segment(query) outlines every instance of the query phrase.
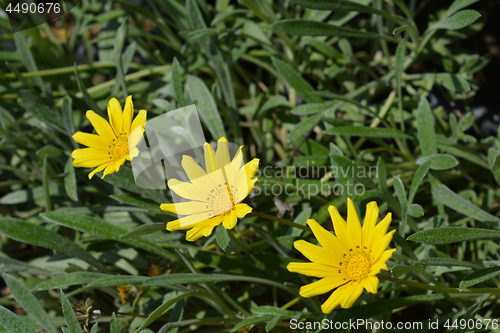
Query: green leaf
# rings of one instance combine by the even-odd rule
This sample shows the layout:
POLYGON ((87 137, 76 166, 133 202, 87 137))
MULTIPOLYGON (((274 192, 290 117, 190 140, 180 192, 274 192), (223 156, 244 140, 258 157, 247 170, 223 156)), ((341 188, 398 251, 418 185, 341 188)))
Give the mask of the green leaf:
POLYGON ((256 316, 244 319, 237 324, 231 329, 230 333, 236 332, 246 327, 247 327, 260 323, 268 322, 274 318, 274 316, 270 315, 258 315, 260 316, 256 316))
POLYGON ((182 79, 180 71, 180 65, 176 57, 174 60, 172 64, 172 79, 175 93, 180 107, 182 107, 186 106, 185 104, 183 92, 182 87, 182 79))
POLYGON ((202 80, 195 76, 189 75, 185 84, 185 89, 187 92, 190 99, 198 101, 197 105, 198 113, 201 119, 210 132, 213 138, 216 139, 227 136, 221 117, 214 99, 211 93, 202 80))
POLYGON ((398 107, 402 113, 402 100, 403 102, 402 89, 404 63, 406 51, 406 41, 404 38, 399 44, 396 50, 395 63, 395 74, 397 86, 398 100, 398 107))
POLYGON ((82 333, 82 331, 79 323, 75 313, 69 301, 62 290, 60 290, 62 305, 64 317, 70 333, 82 333))
POLYGON ((159 209, 160 205, 150 200, 135 196, 123 194, 118 194, 116 195, 110 195, 111 198, 118 201, 118 202, 131 206, 139 207, 149 209, 159 209))
POLYGON ((304 36, 327 36, 350 37, 383 39, 394 42, 399 42, 398 40, 392 37, 363 31, 357 29, 345 28, 322 22, 300 19, 286 19, 273 23, 271 26, 272 29, 293 35, 304 36))
POLYGON ((119 324, 118 323, 115 312, 113 312, 111 320, 111 324, 110 333, 121 333, 119 324))
POLYGON ((481 15, 477 11, 473 10, 463 10, 458 12, 452 16, 445 19, 439 21, 428 29, 429 30, 439 29, 456 30, 466 27, 476 21, 481 15))
POLYGON ((98 322, 96 322, 92 327, 91 331, 89 332, 92 333, 98 333, 98 322))
POLYGON ((466 92, 471 90, 469 82, 465 78, 458 74, 442 73, 435 74, 427 74, 423 76, 430 75, 434 75, 435 83, 442 85, 448 89, 452 91, 462 92, 466 92))
MULTIPOLYGON (((24 33, 14 33, 13 35, 16 46, 16 50, 18 54, 19 54, 24 65, 29 72, 38 72, 38 68, 36 64, 35 60, 26 40, 24 33)), ((38 75, 33 78, 33 79, 40 89, 43 93, 45 90, 43 83, 42 77, 38 75)))
MULTIPOLYGON (((72 109, 72 103, 73 101, 68 96, 64 96, 62 101, 61 112, 62 110, 63 122, 64 126, 66 130, 67 135, 70 137, 75 134, 76 131, 74 125, 72 109)), ((72 139, 71 140, 74 148, 78 148, 78 144, 72 139)))
POLYGON ((464 277, 460 283, 459 288, 461 291, 470 287, 488 280, 500 275, 500 266, 496 266, 494 267, 490 267, 475 271, 471 273, 464 277))
POLYGON ((362 4, 357 3, 353 1, 339 0, 333 0, 329 1, 321 0, 293 0, 293 2, 304 7, 319 10, 344 11, 348 12, 353 11, 363 13, 367 13, 379 15, 391 20, 398 22, 401 24, 406 23, 406 20, 402 17, 385 12, 372 7, 366 6, 362 4))
POLYGON ((272 330, 280 320, 281 318, 278 316, 275 317, 267 323, 265 328, 266 330, 266 332, 268 332, 272 330))
POLYGON ((69 211, 54 211, 41 214, 42 217, 49 221, 77 230, 88 233, 95 236, 113 240, 139 248, 164 257, 170 260, 177 260, 176 256, 161 247, 150 242, 141 236, 137 236, 133 238, 121 238, 121 235, 126 234, 126 230, 100 219, 69 211))
POLYGON ((127 37, 128 27, 128 21, 125 17, 121 23, 119 28, 117 29, 114 43, 114 58, 116 65, 116 69, 117 73, 116 78, 116 82, 121 86, 125 100, 128 96, 127 89, 127 85, 125 81, 125 72, 123 66, 123 61, 122 54, 124 45, 127 37))
POLYGON ((231 240, 228 232, 222 224, 220 224, 216 229, 216 239, 218 244, 224 252, 231 253, 233 252, 233 249, 231 245, 231 240))
POLYGON ((323 132, 329 135, 344 135, 365 137, 380 138, 392 138, 411 139, 412 136, 401 131, 395 129, 389 128, 375 128, 363 126, 343 126, 339 127, 333 127, 323 132))
POLYGON ((278 307, 270 306, 258 306, 260 307, 253 308, 251 312, 252 312, 253 315, 269 315, 287 317, 292 317, 300 313, 299 311, 292 311, 283 309, 278 307))
MULTIPOLYGON (((464 321, 469 324, 469 320, 473 319, 481 308, 483 307, 485 302, 488 300, 491 295, 492 294, 486 293, 488 294, 485 294, 479 299, 469 308, 467 312, 459 321, 460 323, 464 321)), ((463 333, 466 331, 467 327, 461 326, 460 326, 454 330, 454 333, 463 333)))
POLYGON ((293 129, 290 133, 288 138, 290 142, 296 142, 302 139, 318 122, 322 119, 323 115, 322 113, 316 115, 308 117, 299 122, 293 129))
POLYGON ((173 305, 182 300, 188 297, 190 297, 198 294, 200 294, 196 292, 192 292, 190 293, 186 293, 172 299, 164 303, 155 309, 146 319, 136 331, 136 333, 140 332, 150 325, 151 324, 167 310, 173 305))
POLYGON ((309 103, 319 103, 323 102, 322 98, 318 96, 310 95, 315 91, 313 87, 296 71, 285 62, 277 58, 272 57, 272 62, 274 66, 277 70, 280 75, 288 85, 296 91, 299 96, 309 103))
POLYGON ((382 158, 382 157, 379 156, 377 162, 377 173, 378 185, 379 189, 383 192, 388 192, 387 185, 387 170, 386 165, 382 158))
POLYGON ((130 238, 135 236, 153 233, 155 232, 162 231, 166 230, 166 223, 151 223, 153 224, 149 224, 141 225, 129 231, 125 234, 120 236, 120 238, 130 238))
POLYGON ((423 259, 419 260, 419 262, 426 266, 460 266, 467 267, 475 269, 479 269, 482 267, 478 265, 470 262, 464 261, 448 258, 425 258, 427 259, 423 259))
POLYGON ((36 154, 41 158, 51 158, 58 157, 62 156, 62 152, 61 149, 49 144, 50 145, 46 145, 40 149, 36 151, 36 154))
POLYGON ((445 14, 444 15, 445 18, 450 16, 454 14, 456 12, 479 1, 481 0, 455 0, 447 10, 445 14))
POLYGON ((81 284, 87 284, 104 277, 110 276, 106 274, 89 272, 83 271, 85 272, 73 272, 62 275, 56 276, 50 279, 40 282, 30 289, 34 291, 43 290, 47 290, 65 288, 72 285, 81 284))
POLYGON ((51 271, 28 264, 24 262, 7 257, 0 256, 0 273, 16 272, 21 272, 30 274, 35 275, 42 275, 49 276, 53 274, 51 271))
MULTIPOLYGON (((206 36, 197 40, 210 61, 213 63, 213 67, 217 75, 220 84, 223 97, 226 104, 230 110, 229 118, 233 122, 232 126, 235 131, 234 135, 239 136, 240 127, 239 126, 236 100, 230 71, 227 62, 223 57, 213 36, 206 36)), ((198 30, 207 28, 202 14, 196 0, 186 0, 186 6, 187 14, 192 30, 198 30)), ((194 100, 198 98, 190 98, 194 100)))
MULTIPOLYGON (((7 205, 13 205, 21 203, 30 202, 44 198, 45 194, 43 186, 39 186, 29 189, 17 190, 9 193, 4 196, 0 199, 0 204, 7 205)), ((49 195, 54 196, 63 195, 63 191, 61 187, 52 185, 53 186, 49 186, 49 195)))
POLYGON ((77 84, 79 90, 83 96, 89 108, 97 113, 97 114, 102 115, 102 111, 98 106, 92 97, 91 97, 82 81, 81 80, 79 76, 78 70, 76 62, 74 64, 74 69, 75 77, 77 84))
POLYGON ((434 115, 433 115, 428 102, 424 96, 421 96, 417 112, 418 136, 419 141, 423 156, 431 155, 437 153, 436 138, 434 124, 434 115))
POLYGON ((495 171, 499 169, 500 167, 500 154, 499 154, 495 156, 493 162, 492 166, 492 170, 495 171))
POLYGON ((37 102, 38 101, 34 100, 23 98, 19 98, 17 102, 24 109, 28 112, 31 113, 45 125, 66 135, 66 129, 62 126, 61 122, 60 115, 47 106, 37 102))
POLYGON ((454 156, 447 154, 433 154, 424 156, 417 159, 416 162, 417 165, 423 165, 424 163, 431 162, 430 169, 435 170, 445 170, 453 168, 458 164, 458 160, 454 156))
POLYGON ((67 161, 65 165, 65 169, 64 170, 66 174, 64 178, 64 184, 66 192, 69 198, 74 201, 78 201, 77 181, 76 178, 75 169, 72 163, 74 159, 70 156, 67 161))
POLYGON ((486 229, 474 228, 450 227, 441 227, 418 232, 408 237, 407 240, 413 241, 426 244, 448 244, 478 239, 491 239, 500 238, 500 231, 486 229))
POLYGON ((27 286, 19 280, 13 276, 9 274, 3 274, 2 276, 6 283, 12 295, 20 306, 48 332, 57 333, 59 332, 56 327, 52 322, 46 311, 35 296, 31 292, 27 286))
POLYGON ((111 174, 106 176, 103 180, 106 182, 119 187, 126 190, 140 195, 141 197, 150 199, 155 201, 158 203, 166 202, 166 199, 160 195, 157 191, 142 188, 136 184, 133 172, 131 168, 124 165, 120 167, 120 172, 111 174))
MULTIPOLYGON (((36 333, 36 331, 31 327, 28 324, 15 314, 4 307, 0 305, 0 327, 3 326, 10 333, 36 333)), ((16 36, 21 33, 17 33, 16 36)))
POLYGON ((0 218, 0 232, 12 239, 18 241, 55 250, 62 253, 79 258, 88 263, 104 271, 107 271, 106 267, 89 253, 76 244, 72 241, 60 235, 41 226, 35 224, 12 218, 0 218))
POLYGON ((424 216, 424 211, 422 207, 418 204, 412 204, 409 206, 407 211, 410 216, 415 217, 420 217, 424 216))
POLYGON ((431 161, 427 161, 427 162, 422 163, 415 172, 412 181, 409 192, 409 202, 412 203, 418 189, 421 183, 428 171, 430 167, 431 161))
POLYGON ((472 218, 478 220, 482 222, 492 222, 500 223, 500 218, 497 217, 487 212, 472 204, 470 201, 463 198, 454 192, 444 185, 441 184, 432 189, 432 195, 437 201, 454 210, 472 218))

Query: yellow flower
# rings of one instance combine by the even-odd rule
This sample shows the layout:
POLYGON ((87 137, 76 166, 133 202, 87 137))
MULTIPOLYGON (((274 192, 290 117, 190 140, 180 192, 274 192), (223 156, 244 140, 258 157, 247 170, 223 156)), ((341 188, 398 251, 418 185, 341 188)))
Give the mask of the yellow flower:
POLYGON ((255 159, 242 166, 243 156, 240 146, 232 161, 230 158, 227 140, 223 137, 218 140, 216 153, 209 143, 204 143, 204 152, 206 171, 193 160, 190 156, 184 155, 181 164, 191 182, 184 182, 174 179, 168 181, 169 188, 179 196, 188 200, 187 202, 163 204, 159 207, 164 211, 170 212, 184 216, 179 219, 168 223, 166 228, 170 231, 190 229, 186 235, 186 240, 194 241, 203 236, 208 237, 214 228, 222 223, 225 229, 231 229, 237 224, 237 218, 242 218, 252 211, 251 207, 241 202, 253 189, 257 178, 253 178, 258 169, 259 159, 255 159))
POLYGON ((72 136, 75 141, 89 148, 77 149, 72 152, 73 162, 73 166, 78 167, 90 168, 97 167, 89 175, 90 180, 95 173, 104 170, 103 179, 107 174, 111 174, 119 171, 120 166, 124 164, 126 160, 130 160, 139 154, 136 146, 142 137, 142 131, 136 131, 131 138, 131 149, 129 152, 129 136, 137 127, 142 127, 146 121, 147 110, 141 110, 132 122, 134 110, 132 100, 132 96, 128 96, 123 112, 120 104, 116 98, 112 98, 107 104, 109 123, 103 118, 91 110, 87 111, 86 116, 94 127, 97 134, 92 134, 81 132, 77 132, 72 136))
POLYGON ((377 292, 379 281, 376 275, 383 269, 388 270, 386 263, 391 257, 395 249, 386 250, 393 237, 395 230, 387 232, 391 219, 391 213, 388 213, 380 223, 376 224, 378 218, 379 210, 376 202, 367 203, 365 219, 362 228, 352 200, 348 199, 348 213, 347 224, 333 205, 328 208, 332 220, 336 235, 327 231, 312 218, 307 221, 314 235, 321 245, 317 246, 302 240, 295 241, 293 246, 312 262, 308 263, 291 262, 287 267, 289 271, 320 278, 320 280, 301 287, 299 294, 303 297, 311 297, 326 293, 333 289, 337 288, 321 306, 323 313, 330 313, 339 303, 342 308, 350 308, 361 294, 364 289, 373 294, 377 292))

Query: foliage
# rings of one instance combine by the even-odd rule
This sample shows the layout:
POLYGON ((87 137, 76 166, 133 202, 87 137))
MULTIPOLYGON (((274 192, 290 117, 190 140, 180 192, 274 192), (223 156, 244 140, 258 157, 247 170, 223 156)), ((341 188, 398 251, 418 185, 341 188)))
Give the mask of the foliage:
MULTIPOLYGON (((13 34, 5 11, 0 12, 0 244, 0 272, 10 292, 0 297, 0 332, 64 331, 127 332, 290 331, 290 320, 343 322, 353 319, 423 322, 439 320, 441 327, 450 319, 497 319, 498 251, 500 137, 483 137, 475 123, 470 100, 480 88, 473 78, 490 61, 491 55, 476 55, 462 43, 482 29, 486 18, 469 7, 479 0, 455 0, 450 6, 429 14, 426 1, 380 0, 207 1, 199 0, 83 0, 59 20, 13 34), (118 173, 88 180, 88 169, 74 169, 70 153, 79 146, 71 137, 77 131, 91 131, 85 112, 90 109, 105 117, 106 104, 114 96, 122 103, 132 94, 136 108, 148 110, 148 119, 196 103, 208 142, 223 137, 244 147, 245 161, 259 157, 261 164, 255 191, 247 200, 256 213, 245 217, 229 232, 220 226, 211 236, 192 243, 184 240, 184 231, 166 232, 165 225, 176 217, 159 209, 159 204, 173 201, 168 191, 143 189, 135 183, 130 166, 125 164, 118 173), (352 199, 362 221, 365 204, 376 199, 382 216, 392 211, 395 251, 376 294, 363 294, 353 308, 322 315, 320 305, 326 297, 300 298, 299 287, 316 279, 286 271, 287 263, 304 259, 291 245, 297 239, 315 240, 305 221, 311 217, 331 230, 328 205, 335 205, 345 217, 347 197, 352 199), (71 309, 75 301, 81 305, 90 297, 93 310, 85 314, 71 309), (428 103, 435 96, 451 105, 428 103)), ((35 13, 22 18, 38 22, 35 13)))

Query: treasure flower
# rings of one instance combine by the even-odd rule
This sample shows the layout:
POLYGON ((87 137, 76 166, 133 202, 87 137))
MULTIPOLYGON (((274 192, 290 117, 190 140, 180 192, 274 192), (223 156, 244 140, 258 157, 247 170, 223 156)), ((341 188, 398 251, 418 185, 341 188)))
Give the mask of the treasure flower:
POLYGON ((222 223, 225 229, 232 229, 236 224, 238 218, 242 218, 252 211, 251 207, 242 202, 253 189, 257 178, 253 178, 258 170, 259 159, 255 159, 243 165, 243 155, 240 147, 231 161, 227 141, 224 137, 218 140, 217 151, 208 143, 204 143, 205 170, 188 155, 184 155, 181 164, 190 181, 191 182, 183 182, 176 179, 169 179, 168 184, 170 190, 187 201, 186 202, 172 203, 166 203, 159 206, 163 211, 170 212, 183 216, 178 219, 167 224, 167 231, 191 229, 186 233, 186 240, 194 241, 203 236, 208 237, 214 228, 222 223))
POLYGON ((146 121, 147 110, 140 110, 138 114, 132 122, 134 110, 132 100, 132 96, 128 96, 123 111, 120 104, 116 98, 112 98, 108 103, 107 107, 109 122, 91 110, 87 111, 86 116, 89 120, 94 128, 97 134, 78 132, 72 136, 76 142, 89 147, 72 151, 73 163, 74 167, 95 168, 89 175, 90 180, 95 173, 104 170, 102 178, 108 175, 119 171, 120 166, 124 164, 126 160, 130 160, 139 154, 136 146, 141 139, 143 131, 134 131, 137 127, 142 127, 146 121))
POLYGON ((388 270, 386 263, 391 257, 395 249, 386 250, 393 237, 395 230, 387 232, 391 219, 391 213, 387 214, 381 222, 377 224, 379 210, 376 202, 367 203, 365 218, 362 228, 352 200, 348 199, 348 214, 346 223, 339 213, 336 207, 332 206, 328 208, 334 227, 335 235, 326 230, 313 219, 309 219, 307 223, 321 246, 314 245, 303 240, 294 241, 294 247, 312 262, 305 263, 293 262, 287 266, 289 271, 320 278, 319 280, 301 287, 299 294, 303 297, 307 298, 323 294, 336 289, 321 306, 323 313, 330 313, 338 304, 343 308, 350 308, 362 293, 363 289, 370 293, 376 293, 379 285, 379 280, 376 275, 383 269, 388 270))

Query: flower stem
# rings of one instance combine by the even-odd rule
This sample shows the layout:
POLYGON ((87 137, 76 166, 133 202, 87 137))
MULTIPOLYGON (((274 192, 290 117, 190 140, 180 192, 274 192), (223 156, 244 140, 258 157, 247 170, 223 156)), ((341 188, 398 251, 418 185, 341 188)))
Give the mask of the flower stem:
POLYGON ((439 292, 443 293, 466 294, 483 294, 487 293, 500 294, 500 288, 476 288, 460 290, 459 288, 442 287, 425 284, 420 283, 396 278, 384 275, 379 274, 376 276, 380 279, 417 288, 439 292))
POLYGON ((270 215, 262 213, 256 212, 252 212, 249 214, 259 217, 274 221, 293 227, 301 229, 305 231, 309 231, 311 230, 307 227, 303 225, 298 224, 285 219, 280 218, 270 215))

